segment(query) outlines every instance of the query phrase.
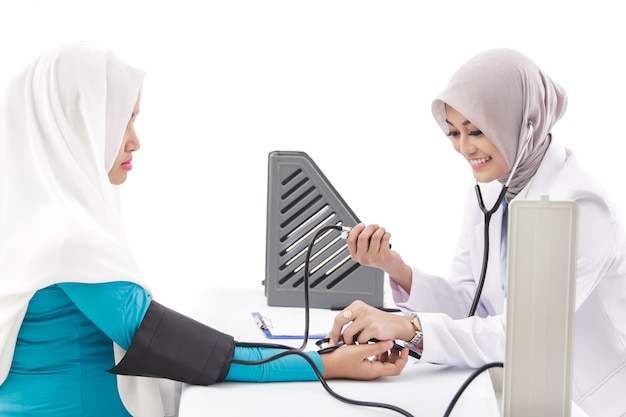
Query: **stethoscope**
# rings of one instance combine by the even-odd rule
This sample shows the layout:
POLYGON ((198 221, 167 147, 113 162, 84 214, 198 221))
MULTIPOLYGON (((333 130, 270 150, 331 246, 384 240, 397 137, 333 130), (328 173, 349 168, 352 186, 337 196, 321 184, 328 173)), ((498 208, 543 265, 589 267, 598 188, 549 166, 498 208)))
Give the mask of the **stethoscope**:
POLYGON ((484 203, 481 191, 477 181, 475 188, 477 198, 479 207, 484 215, 484 245, 483 260, 481 268, 481 272, 476 291, 468 316, 469 317, 475 314, 481 295, 485 280, 489 255, 489 227, 491 218, 501 205, 508 189, 510 183, 522 159, 533 136, 533 123, 529 120, 527 124, 528 132, 523 145, 515 161, 509 176, 500 193, 496 201, 491 209, 487 209, 484 203))

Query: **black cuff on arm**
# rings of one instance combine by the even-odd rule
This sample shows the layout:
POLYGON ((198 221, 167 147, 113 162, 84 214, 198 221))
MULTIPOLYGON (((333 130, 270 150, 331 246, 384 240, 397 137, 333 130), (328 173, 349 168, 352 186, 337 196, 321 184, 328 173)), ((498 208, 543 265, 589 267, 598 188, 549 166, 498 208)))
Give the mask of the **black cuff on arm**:
POLYGON ((115 374, 166 378, 197 385, 210 385, 216 382, 221 382, 226 376, 233 358, 235 345, 233 337, 227 335, 152 301, 140 326, 136 333, 126 354, 118 364, 108 372, 115 374))

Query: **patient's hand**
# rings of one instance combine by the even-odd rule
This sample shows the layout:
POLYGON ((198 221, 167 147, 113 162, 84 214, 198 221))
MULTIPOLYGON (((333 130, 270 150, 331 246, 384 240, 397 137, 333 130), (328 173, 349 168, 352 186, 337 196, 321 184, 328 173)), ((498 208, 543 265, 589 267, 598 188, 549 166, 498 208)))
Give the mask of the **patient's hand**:
POLYGON ((408 348, 403 348, 401 352, 393 348, 393 341, 383 341, 376 343, 368 343, 356 345, 347 345, 340 347, 329 353, 321 354, 323 366, 323 375, 326 379, 343 378, 361 380, 370 380, 375 379, 381 376, 395 376, 401 373, 408 361, 408 348))

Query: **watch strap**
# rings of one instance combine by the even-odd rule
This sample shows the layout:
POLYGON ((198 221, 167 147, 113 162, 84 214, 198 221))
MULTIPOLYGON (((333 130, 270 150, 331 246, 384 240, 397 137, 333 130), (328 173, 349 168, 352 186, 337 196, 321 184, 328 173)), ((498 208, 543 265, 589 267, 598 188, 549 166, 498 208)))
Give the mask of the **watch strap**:
POLYGON ((410 347, 416 347, 422 342, 423 338, 423 334, 421 324, 418 317, 416 313, 412 313, 411 316, 411 323, 415 330, 415 334, 410 340, 406 342, 406 345, 410 347))

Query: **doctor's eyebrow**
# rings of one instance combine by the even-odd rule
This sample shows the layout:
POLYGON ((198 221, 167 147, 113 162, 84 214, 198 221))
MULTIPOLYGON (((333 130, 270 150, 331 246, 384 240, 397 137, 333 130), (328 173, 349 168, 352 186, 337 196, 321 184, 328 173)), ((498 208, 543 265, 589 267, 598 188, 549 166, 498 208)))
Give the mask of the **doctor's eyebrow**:
MULTIPOLYGON (((472 123, 468 120, 465 120, 462 124, 462 126, 466 126, 472 123)), ((445 122, 450 125, 453 126, 455 126, 447 119, 445 119, 445 122)))

